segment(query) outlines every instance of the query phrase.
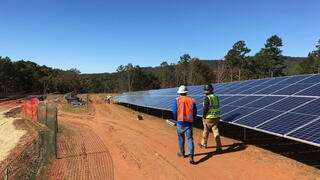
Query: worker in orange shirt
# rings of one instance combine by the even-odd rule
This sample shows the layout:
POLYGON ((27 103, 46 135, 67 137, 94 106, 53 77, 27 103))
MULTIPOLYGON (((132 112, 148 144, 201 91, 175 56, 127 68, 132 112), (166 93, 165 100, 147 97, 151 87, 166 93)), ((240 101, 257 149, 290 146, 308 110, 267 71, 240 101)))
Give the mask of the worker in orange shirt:
POLYGON ((187 94, 188 91, 186 86, 182 85, 183 86, 180 86, 177 92, 181 96, 176 98, 173 102, 172 113, 173 111, 173 117, 177 122, 177 127, 176 125, 178 138, 179 151, 178 156, 181 157, 186 157, 185 154, 184 146, 185 140, 185 135, 187 139, 188 149, 188 150, 190 161, 188 161, 192 164, 195 164, 194 159, 194 152, 193 131, 193 122, 195 119, 197 114, 197 110, 196 106, 195 99, 188 97, 187 94))

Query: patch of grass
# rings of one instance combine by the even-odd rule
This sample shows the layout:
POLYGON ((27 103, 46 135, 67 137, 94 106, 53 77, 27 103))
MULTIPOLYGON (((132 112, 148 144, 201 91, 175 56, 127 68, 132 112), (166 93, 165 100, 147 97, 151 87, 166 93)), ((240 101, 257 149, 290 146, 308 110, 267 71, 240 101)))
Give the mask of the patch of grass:
POLYGON ((70 128, 64 125, 59 125, 59 133, 63 133, 71 135, 76 133, 70 128))
POLYGON ((24 119, 21 119, 24 123, 32 129, 36 130, 38 132, 45 130, 46 130, 45 126, 41 126, 40 123, 36 123, 35 120, 26 118, 22 118, 24 119))

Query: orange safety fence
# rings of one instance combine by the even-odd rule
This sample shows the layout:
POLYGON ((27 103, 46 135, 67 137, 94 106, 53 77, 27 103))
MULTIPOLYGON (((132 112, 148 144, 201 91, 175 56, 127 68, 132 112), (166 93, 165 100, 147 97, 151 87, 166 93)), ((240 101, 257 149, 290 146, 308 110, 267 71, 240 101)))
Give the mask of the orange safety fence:
POLYGON ((39 100, 36 98, 34 98, 30 100, 25 100, 24 103, 23 112, 24 110, 25 115, 32 118, 36 120, 38 120, 38 106, 39 100))

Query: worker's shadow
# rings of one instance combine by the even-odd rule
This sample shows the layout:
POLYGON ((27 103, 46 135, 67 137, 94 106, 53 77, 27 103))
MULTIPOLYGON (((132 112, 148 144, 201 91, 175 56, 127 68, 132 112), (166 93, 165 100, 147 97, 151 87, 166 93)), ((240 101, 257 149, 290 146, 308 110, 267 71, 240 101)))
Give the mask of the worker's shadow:
MULTIPOLYGON (((243 143, 233 143, 235 144, 228 145, 224 145, 221 147, 229 147, 223 150, 221 151, 223 152, 218 153, 215 151, 208 152, 204 153, 199 153, 194 155, 195 157, 198 156, 206 155, 200 159, 194 163, 197 164, 204 162, 212 157, 212 156, 217 155, 228 153, 239 151, 246 149, 248 147, 243 143)), ((217 148, 214 146, 210 146, 212 147, 207 147, 207 149, 212 148, 217 148)))

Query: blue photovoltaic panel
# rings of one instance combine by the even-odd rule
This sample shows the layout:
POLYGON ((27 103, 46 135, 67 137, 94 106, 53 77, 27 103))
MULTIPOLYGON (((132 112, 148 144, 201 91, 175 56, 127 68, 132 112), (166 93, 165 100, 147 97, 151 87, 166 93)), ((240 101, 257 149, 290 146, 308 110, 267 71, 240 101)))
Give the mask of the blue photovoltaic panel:
POLYGON ((318 117, 307 115, 298 114, 292 113, 287 113, 270 121, 262 125, 258 126, 257 127, 257 128, 275 133, 279 134, 283 134, 283 135, 290 132, 291 131, 317 118, 318 117))
POLYGON ((224 94, 242 94, 240 93, 248 89, 248 86, 242 86, 238 88, 231 89, 226 93, 224 94))
POLYGON ((241 108, 243 107, 238 108, 234 107, 234 110, 226 114, 222 114, 221 120, 222 119, 223 121, 230 122, 235 121, 240 118, 246 115, 255 111, 257 109, 249 108, 241 108))
POLYGON ((298 82, 300 83, 308 83, 312 84, 319 83, 320 81, 320 75, 312 75, 314 76, 310 76, 310 77, 305 79, 301 81, 298 82))
POLYGON ((246 86, 250 85, 255 82, 257 81, 255 80, 249 80, 245 81, 240 81, 242 82, 241 85, 242 86, 246 86))
POLYGON ((224 106, 236 101, 240 99, 246 97, 244 96, 232 96, 229 98, 227 98, 223 100, 220 100, 220 106, 224 106))
POLYGON ((234 122, 236 123, 252 127, 254 127, 262 123, 275 117, 280 114, 282 114, 277 111, 267 110, 259 110, 249 115, 244 118, 240 119, 234 122))
POLYGON ((299 75, 301 76, 296 76, 288 77, 287 79, 280 82, 277 84, 293 84, 305 79, 310 77, 310 75, 299 75))
POLYGON ((317 99, 303 106, 298 108, 298 109, 293 110, 293 112, 298 113, 300 113, 312 115, 320 116, 320 99, 317 99))
POLYGON ((309 124, 287 135, 290 137, 292 137, 300 139, 304 139, 304 140, 319 144, 320 144, 320 120, 316 120, 316 121, 309 124))
POLYGON ((258 100, 250 103, 246 105, 247 107, 262 108, 266 106, 276 102, 280 100, 285 98, 286 97, 274 96, 265 96, 258 100))
POLYGON ((221 102, 233 96, 218 96, 220 104, 221 104, 221 102))
POLYGON ((246 96, 248 97, 244 97, 236 101, 229 104, 227 105, 236 106, 243 106, 256 100, 262 98, 261 96, 246 96))
POLYGON ((238 86, 234 84, 234 85, 229 86, 217 89, 214 89, 215 93, 220 94, 227 94, 227 91, 232 90, 233 90, 239 87, 240 86, 238 86))
POLYGON ((288 79, 288 77, 281 77, 277 78, 274 78, 269 81, 266 82, 262 85, 274 85, 279 83, 285 79, 288 79))
POLYGON ((257 85, 259 86, 248 87, 248 89, 240 92, 240 94, 254 94, 258 91, 264 88, 267 88, 269 86, 257 85))
POLYGON ((281 95, 291 95, 296 93, 308 87, 310 87, 310 84, 293 84, 295 85, 291 85, 284 88, 278 91, 276 91, 273 93, 270 94, 281 95))
MULTIPOLYGON (((320 74, 314 75, 304 75, 285 77, 264 79, 243 81, 227 83, 214 84, 214 91, 219 97, 221 112, 221 121, 230 122, 236 125, 263 131, 269 133, 293 139, 314 145, 319 146, 319 137, 313 135, 320 133, 319 126, 320 116, 320 74)), ((166 89, 132 92, 124 93, 117 97, 113 98, 114 101, 159 109, 171 110, 173 100, 178 96, 177 92, 178 88, 170 88, 166 89)), ((204 96, 203 85, 198 86, 189 86, 188 96, 196 99, 196 105, 198 110, 197 115, 202 117, 204 96)))
POLYGON ((232 87, 225 90, 223 90, 223 94, 233 94, 235 93, 231 93, 235 91, 239 92, 241 90, 242 86, 235 86, 237 87, 232 87))
POLYGON ((267 79, 269 78, 265 79, 260 79, 255 81, 255 82, 251 84, 249 84, 253 86, 258 85, 263 85, 272 79, 267 79))
POLYGON ((287 111, 298 106, 303 104, 314 99, 310 98, 298 97, 288 97, 278 102, 273 104, 266 107, 268 109, 282 111, 287 111))
POLYGON ((281 84, 277 85, 272 85, 262 89, 256 92, 256 94, 270 94, 274 93, 274 92, 279 90, 287 86, 288 85, 284 85, 281 84))
POLYGON ((222 106, 221 108, 220 106, 221 114, 222 116, 236 109, 238 107, 230 106, 222 106))
POLYGON ((301 95, 314 96, 320 96, 320 84, 313 86, 298 93, 297 94, 297 95, 301 95))

